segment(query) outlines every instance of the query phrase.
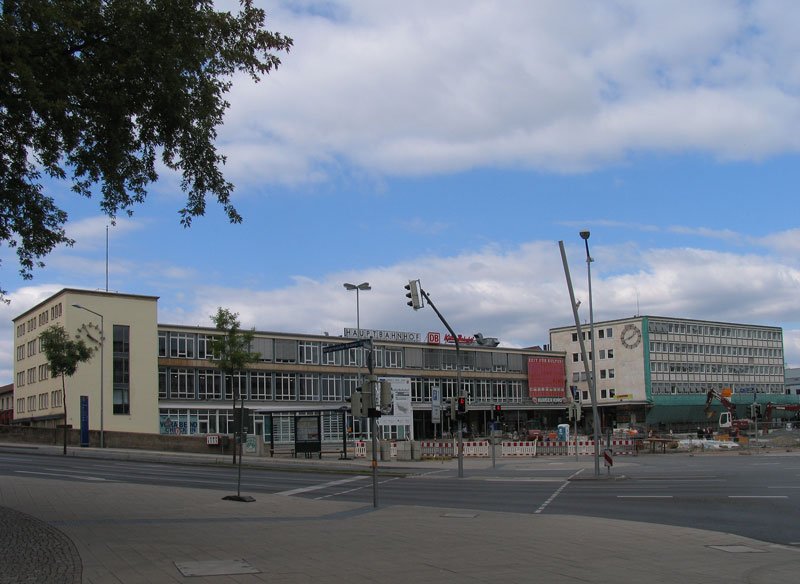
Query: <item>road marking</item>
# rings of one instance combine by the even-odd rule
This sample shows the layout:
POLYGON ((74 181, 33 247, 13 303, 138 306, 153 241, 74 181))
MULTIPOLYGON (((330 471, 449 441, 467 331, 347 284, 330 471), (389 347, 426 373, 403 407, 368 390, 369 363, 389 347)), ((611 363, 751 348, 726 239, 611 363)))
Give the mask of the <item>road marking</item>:
POLYGON ((513 483, 524 482, 563 482, 564 479, 555 477, 553 478, 520 477, 493 477, 483 479, 484 481, 489 482, 509 482, 513 483))
MULTIPOLYGON (((360 490, 366 489, 370 485, 362 485, 355 488, 344 491, 341 491, 332 493, 318 497, 315 497, 314 500, 321 500, 333 497, 335 497, 351 493, 360 490)), ((397 480, 402 477, 395 477, 384 480, 378 482, 379 486, 380 485, 397 480)))
POLYGON ((579 474, 584 470, 580 469, 571 475, 533 514, 540 514, 560 493, 569 483, 570 485, 570 480, 579 474))
POLYGON ((626 498, 649 499, 649 498, 662 499, 671 499, 674 497, 670 495, 617 495, 617 498, 625 499, 626 498))
POLYGON ((290 496, 307 492, 324 489, 329 487, 356 481, 366 479, 366 474, 352 477, 335 481, 308 486, 281 492, 275 493, 277 495, 286 496, 290 496))
POLYGON ((774 496, 768 495, 741 496, 733 496, 729 495, 728 498, 741 499, 786 499, 789 497, 785 495, 774 496))
POLYGON ((23 474, 38 475, 51 476, 71 478, 90 481, 106 481, 109 479, 98 477, 87 476, 77 475, 73 475, 61 473, 39 472, 18 470, 13 472, 23 474))
POLYGON ((770 486, 767 488, 772 489, 800 489, 800 486, 770 486))

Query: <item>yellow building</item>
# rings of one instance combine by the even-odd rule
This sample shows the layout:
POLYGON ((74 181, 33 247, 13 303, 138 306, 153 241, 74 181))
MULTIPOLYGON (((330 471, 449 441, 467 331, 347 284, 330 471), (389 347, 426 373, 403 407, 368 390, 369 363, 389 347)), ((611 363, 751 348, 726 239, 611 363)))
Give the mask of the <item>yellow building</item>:
POLYGON ((145 433, 159 432, 158 411, 158 361, 153 347, 157 332, 157 297, 70 289, 64 289, 14 319, 14 422, 39 427, 55 427, 64 423, 64 407, 66 402, 66 423, 76 429, 80 427, 80 396, 88 396, 88 429, 95 430, 145 433), (60 324, 69 334, 83 339, 94 351, 91 361, 78 366, 76 374, 65 379, 66 399, 62 393, 62 379, 51 377, 48 363, 41 346, 40 334, 49 327, 60 324))

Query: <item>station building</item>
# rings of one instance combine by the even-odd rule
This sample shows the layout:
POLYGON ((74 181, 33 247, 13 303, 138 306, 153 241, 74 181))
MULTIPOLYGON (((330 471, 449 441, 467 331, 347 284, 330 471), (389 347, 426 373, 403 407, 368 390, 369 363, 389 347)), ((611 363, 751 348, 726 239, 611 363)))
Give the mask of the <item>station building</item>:
MULTIPOLYGON (((616 424, 645 425, 658 428, 708 423, 704 410, 708 390, 713 389, 720 393, 729 388, 739 417, 747 417, 747 406, 752 403, 797 403, 798 397, 787 395, 784 377, 783 329, 777 327, 654 316, 637 316, 629 318, 594 323, 596 357, 597 397, 602 427, 612 427, 616 424)), ((550 329, 550 343, 553 350, 565 352, 567 384, 585 406, 589 403, 589 387, 576 326, 550 329)), ((588 325, 581 325, 590 366, 592 351, 591 332, 588 325)), ((714 403, 715 410, 719 410, 721 405, 714 403)))
MULTIPOLYGON (((233 433, 233 395, 244 396, 254 434, 280 442, 292 441, 292 416, 313 412, 321 414, 323 441, 341 441, 343 436, 366 437, 367 425, 349 415, 348 399, 360 386, 367 371, 365 346, 333 351, 327 349, 361 339, 371 339, 375 375, 391 381, 394 391, 394 412, 379 419, 381 438, 422 439, 452 435, 447 403, 457 395, 457 351, 452 338, 435 331, 426 333, 345 328, 341 336, 256 331, 251 349, 260 359, 232 377, 221 375, 210 347, 216 328, 157 323, 157 297, 71 289, 64 289, 15 318, 15 362, 14 423, 53 428, 65 422, 78 429, 83 406, 91 431, 200 435, 233 433), (57 323, 96 349, 90 361, 79 366, 75 375, 66 379, 66 396, 62 394, 61 378, 52 379, 38 338, 42 331, 57 323)), ((481 345, 482 335, 459 335, 462 387, 469 400, 467 425, 471 433, 484 434, 496 420, 508 431, 521 431, 531 422, 551 428, 566 417, 564 353, 532 348, 510 348, 481 345)))

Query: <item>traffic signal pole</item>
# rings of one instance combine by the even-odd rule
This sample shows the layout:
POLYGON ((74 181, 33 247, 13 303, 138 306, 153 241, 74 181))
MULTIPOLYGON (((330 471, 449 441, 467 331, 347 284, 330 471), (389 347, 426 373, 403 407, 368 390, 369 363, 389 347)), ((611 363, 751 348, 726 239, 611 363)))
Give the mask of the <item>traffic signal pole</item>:
MULTIPOLYGON (((419 292, 425 299, 449 332, 454 340, 456 349, 457 393, 457 398, 463 397, 466 398, 464 394, 461 379, 461 371, 462 363, 460 357, 460 345, 458 337, 450 325, 438 310, 428 294, 419 286, 419 292)), ((463 461, 463 416, 459 416, 458 421, 458 478, 464 478, 463 461)))

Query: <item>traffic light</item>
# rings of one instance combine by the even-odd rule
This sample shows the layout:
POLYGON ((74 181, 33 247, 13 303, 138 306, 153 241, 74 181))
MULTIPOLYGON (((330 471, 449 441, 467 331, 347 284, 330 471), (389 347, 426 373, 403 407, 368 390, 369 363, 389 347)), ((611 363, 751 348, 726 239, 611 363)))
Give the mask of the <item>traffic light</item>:
POLYGON ((758 404, 755 403, 751 403, 749 407, 750 413, 750 417, 754 419, 758 417, 758 404))
POLYGON ((391 415, 393 411, 393 401, 392 386, 390 381, 384 380, 380 382, 380 405, 381 413, 385 415, 391 415))
POLYGON ((409 283, 404 287, 408 291, 405 296, 410 300, 406 303, 415 310, 417 310, 423 307, 422 296, 421 298, 419 280, 409 280, 409 283))
POLYGON ((464 419, 466 412, 466 397, 458 397, 457 402, 456 411, 458 419, 464 419))
POLYGON ((349 399, 347 400, 351 403, 350 410, 353 417, 364 417, 363 411, 363 407, 362 394, 360 391, 354 391, 349 399))
POLYGON ((575 415, 575 419, 576 421, 580 421, 582 416, 582 411, 581 404, 578 402, 574 402, 575 415))

